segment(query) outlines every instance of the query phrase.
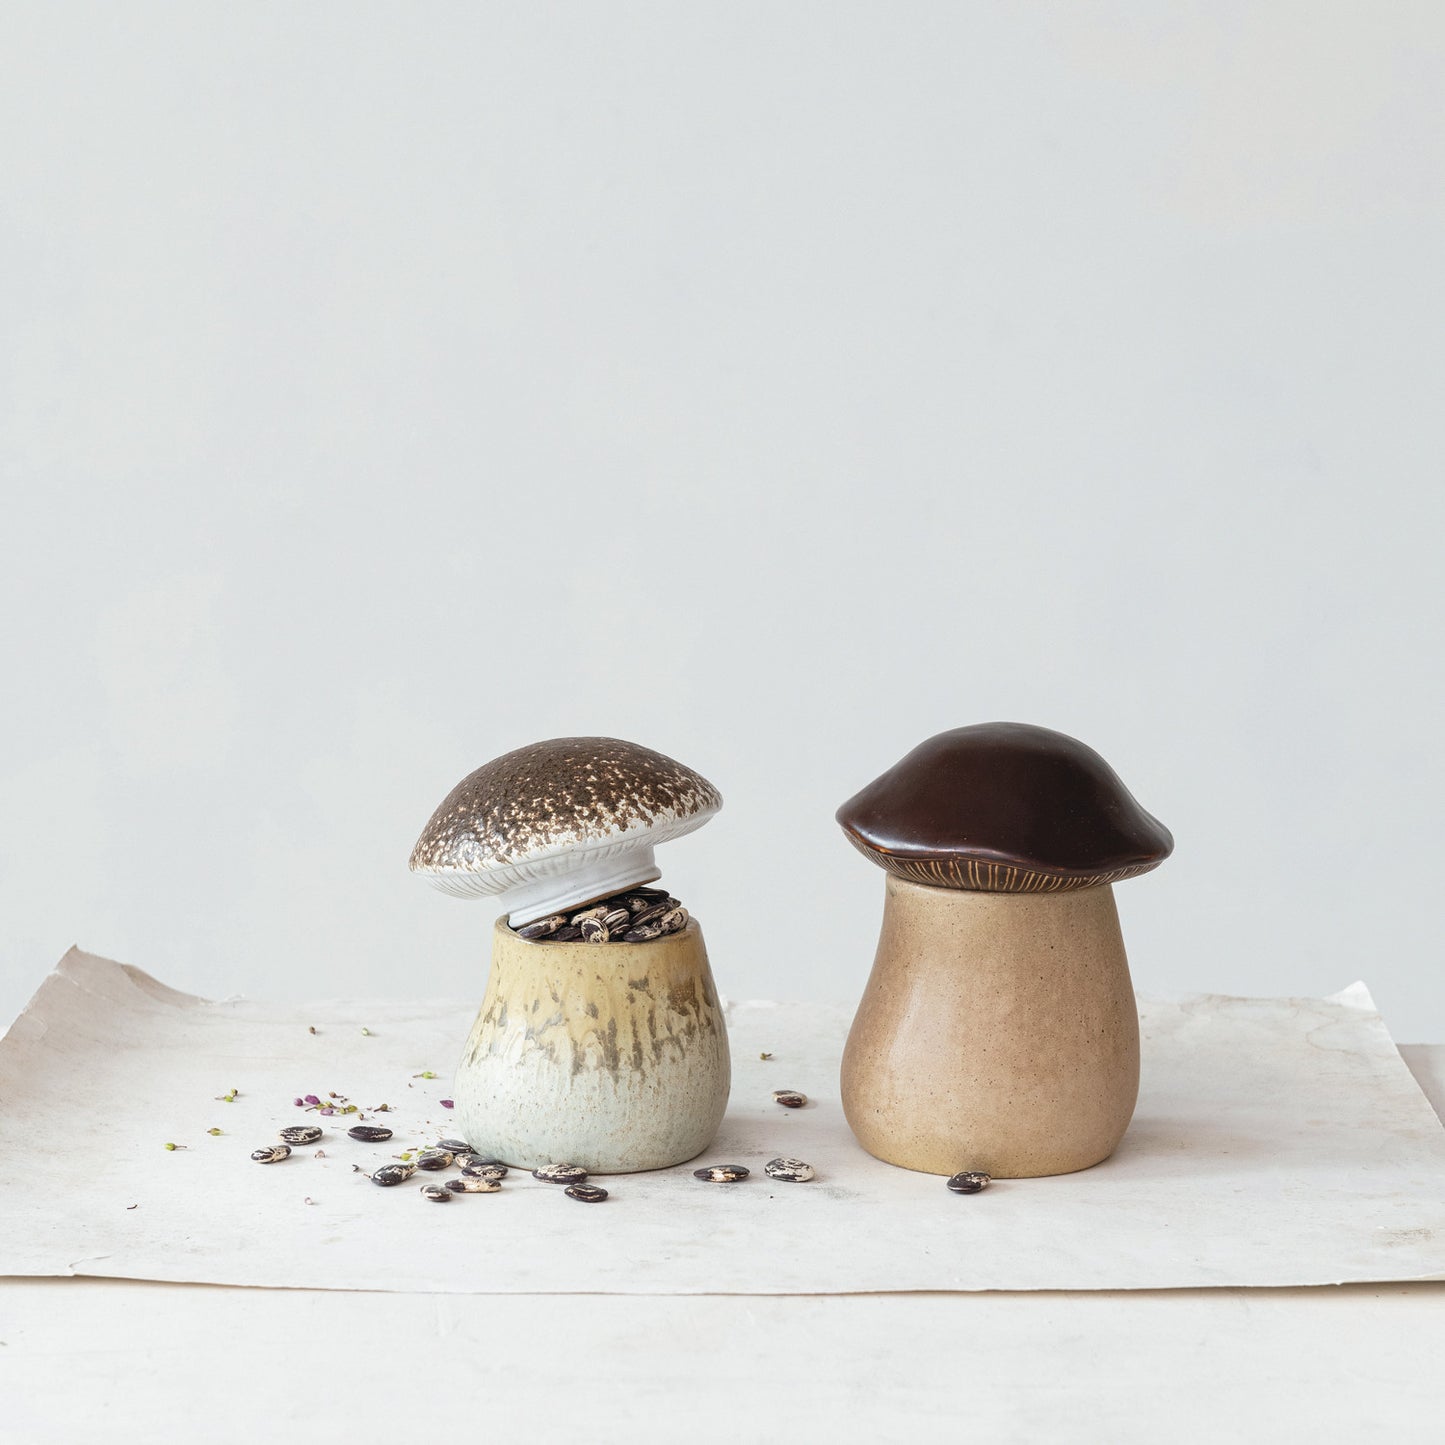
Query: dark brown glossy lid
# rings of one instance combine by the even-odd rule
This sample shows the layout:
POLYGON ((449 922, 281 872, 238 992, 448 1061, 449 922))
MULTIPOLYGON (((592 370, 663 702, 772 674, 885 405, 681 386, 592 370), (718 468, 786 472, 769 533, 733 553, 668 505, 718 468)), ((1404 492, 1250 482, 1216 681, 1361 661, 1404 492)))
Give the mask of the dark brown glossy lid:
POLYGON ((850 840, 871 859, 893 873, 922 884, 980 891, 1013 892, 1059 891, 1113 882, 1152 870, 1173 851, 1172 834, 1138 804, 1103 758, 1082 742, 1050 729, 1022 723, 989 723, 955 729, 928 739, 842 806, 836 816, 850 840))

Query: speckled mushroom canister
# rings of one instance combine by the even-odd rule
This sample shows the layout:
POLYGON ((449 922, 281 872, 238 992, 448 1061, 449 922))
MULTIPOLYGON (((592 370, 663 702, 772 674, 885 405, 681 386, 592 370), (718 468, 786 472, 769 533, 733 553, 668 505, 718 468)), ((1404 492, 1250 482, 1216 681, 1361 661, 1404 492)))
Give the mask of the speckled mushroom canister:
POLYGON ((837 818, 853 845, 887 871, 884 916, 874 965, 845 1047, 841 1078, 844 1113, 861 1144, 881 1160, 942 1176, 967 1167, 1001 1178, 1046 1176, 1087 1168, 1110 1156, 1124 1135, 1136 1103, 1139 1073, 1137 1011, 1111 884, 1156 868, 1173 848, 1169 831, 1140 807, 1100 755, 1072 737, 1028 724, 992 723, 951 730, 926 741, 840 808, 837 818))
POLYGON ((484 999, 466 1044, 453 1088, 460 1131, 476 1150, 522 1169, 569 1162, 600 1174, 662 1168, 691 1159, 711 1144, 725 1111, 730 1087, 730 1059, 725 1025, 700 927, 694 918, 681 931, 641 943, 525 940, 513 929, 547 915, 572 909, 659 878, 653 848, 703 825, 722 805, 719 793, 706 779, 670 757, 622 739, 583 737, 546 740, 498 757, 469 775, 441 802, 415 847, 410 867, 454 897, 494 896, 510 910, 493 924, 491 965, 484 999))

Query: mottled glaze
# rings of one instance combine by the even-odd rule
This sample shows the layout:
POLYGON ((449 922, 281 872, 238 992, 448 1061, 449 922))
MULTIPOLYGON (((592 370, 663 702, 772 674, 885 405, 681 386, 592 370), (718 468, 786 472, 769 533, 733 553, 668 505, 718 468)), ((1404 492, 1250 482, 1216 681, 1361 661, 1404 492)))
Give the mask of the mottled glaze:
POLYGON ((1173 851, 1170 831, 1139 805, 1104 759, 1081 741, 1046 728, 1021 723, 989 723, 955 729, 928 739, 840 807, 836 817, 853 846, 891 873, 928 886, 990 892, 1061 892, 1116 882, 1156 868, 1173 851))
POLYGON ((696 919, 679 933, 645 943, 600 945, 523 940, 501 918, 494 925, 492 963, 485 996, 457 1074, 453 1093, 464 1136, 477 1152, 525 1169, 560 1163, 579 1164, 592 1173, 618 1173, 666 1167, 692 1158, 712 1143, 726 1107, 730 1083, 730 1061, 725 1023, 696 919))
POLYGON ((1140 1075, 1137 1012, 1112 890, 1108 885, 1057 894, 1014 895, 929 887, 888 876, 883 924, 874 965, 845 1048, 841 1072, 843 1112, 860 1143, 881 1160, 941 1176, 966 1168, 1001 1178, 1053 1175, 1087 1168, 1112 1154, 1132 1117, 1140 1075))

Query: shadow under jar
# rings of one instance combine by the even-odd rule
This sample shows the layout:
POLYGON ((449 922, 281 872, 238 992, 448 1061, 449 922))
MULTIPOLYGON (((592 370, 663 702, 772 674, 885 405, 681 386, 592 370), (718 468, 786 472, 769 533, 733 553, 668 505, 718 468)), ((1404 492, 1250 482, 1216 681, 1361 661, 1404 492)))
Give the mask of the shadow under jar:
POLYGON ((844 1113, 859 1142, 876 1157, 907 1168, 946 1176, 967 1167, 1001 1178, 1053 1175, 1087 1168, 1112 1154, 1128 1126, 1138 1094, 1139 1050, 1136 1006, 1111 884, 1155 868, 1173 849, 1170 833, 1138 805, 1100 755, 1072 738, 1031 724, 997 723, 953 730, 929 740, 840 808, 838 818, 851 842, 887 872, 883 923, 874 965, 844 1051, 841 1080, 844 1113))

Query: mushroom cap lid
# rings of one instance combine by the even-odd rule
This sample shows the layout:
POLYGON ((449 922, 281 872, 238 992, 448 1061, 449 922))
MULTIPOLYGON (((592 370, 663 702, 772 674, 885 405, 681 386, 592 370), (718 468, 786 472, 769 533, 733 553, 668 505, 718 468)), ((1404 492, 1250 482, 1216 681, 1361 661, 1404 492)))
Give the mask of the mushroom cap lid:
POLYGON ((452 789, 428 821, 410 857, 410 870, 429 875, 443 887, 445 874, 497 875, 494 888, 475 875, 465 892, 500 892, 515 884, 517 867, 578 850, 589 851, 627 841, 656 843, 697 829, 722 806, 717 789, 698 773, 662 753, 625 740, 605 737, 573 737, 541 741, 509 752, 477 768, 452 789))
POLYGON ((1118 881, 1156 868, 1174 848, 1171 833, 1137 803, 1116 774, 1096 751, 1068 735, 1030 724, 996 722, 954 729, 928 739, 840 807, 836 817, 851 842, 886 870, 922 884, 980 891, 1015 892, 1058 891, 1118 881))

